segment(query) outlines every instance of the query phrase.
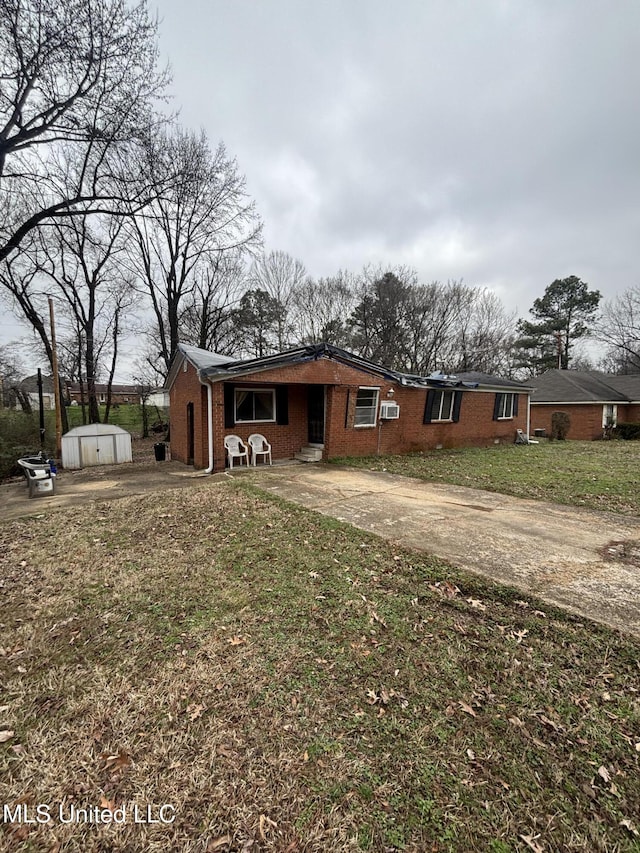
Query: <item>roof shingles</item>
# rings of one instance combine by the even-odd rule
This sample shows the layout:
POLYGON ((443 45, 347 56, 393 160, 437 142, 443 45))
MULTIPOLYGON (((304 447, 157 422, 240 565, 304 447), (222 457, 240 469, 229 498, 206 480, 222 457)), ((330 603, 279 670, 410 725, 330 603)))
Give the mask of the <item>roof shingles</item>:
POLYGON ((535 389, 531 399, 532 403, 582 403, 595 402, 611 403, 640 401, 640 374, 625 376, 615 376, 593 371, 579 371, 554 369, 547 372, 531 381, 535 389))

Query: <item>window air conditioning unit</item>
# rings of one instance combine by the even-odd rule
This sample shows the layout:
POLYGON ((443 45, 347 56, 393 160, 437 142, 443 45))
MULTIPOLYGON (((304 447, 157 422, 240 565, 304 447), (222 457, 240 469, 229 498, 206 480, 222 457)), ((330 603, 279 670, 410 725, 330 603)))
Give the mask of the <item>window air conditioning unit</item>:
POLYGON ((382 401, 380 407, 380 418, 384 420, 398 419, 399 417, 400 408, 398 403, 391 401, 382 401))

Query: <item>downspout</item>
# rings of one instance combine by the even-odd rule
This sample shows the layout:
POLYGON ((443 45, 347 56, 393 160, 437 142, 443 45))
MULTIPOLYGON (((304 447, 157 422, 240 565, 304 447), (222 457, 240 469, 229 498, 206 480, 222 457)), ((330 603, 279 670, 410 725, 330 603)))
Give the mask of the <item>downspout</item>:
POLYGON ((212 409, 213 405, 212 386, 210 382, 203 379, 198 370, 198 378, 202 385, 205 385, 207 389, 207 419, 208 441, 208 458, 209 464, 203 473, 207 474, 212 474, 214 467, 213 432, 213 420, 212 409))
POLYGON ((527 425, 526 434, 530 439, 530 417, 531 397, 531 393, 527 391, 527 425))

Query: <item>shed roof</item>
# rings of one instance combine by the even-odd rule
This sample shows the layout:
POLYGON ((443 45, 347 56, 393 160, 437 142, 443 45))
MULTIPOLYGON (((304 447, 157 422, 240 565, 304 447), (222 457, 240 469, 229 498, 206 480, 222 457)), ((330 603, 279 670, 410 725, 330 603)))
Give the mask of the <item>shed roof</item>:
POLYGON ((97 424, 82 425, 73 428, 66 433, 65 436, 81 436, 98 435, 121 434, 129 434, 126 430, 116 425, 110 424, 97 424))
MULTIPOLYGON (((21 390, 27 393, 38 393, 38 376, 36 374, 25 377, 19 384, 21 390)), ((42 381, 43 393, 53 393, 54 389, 52 376, 46 375, 42 375, 42 381)))

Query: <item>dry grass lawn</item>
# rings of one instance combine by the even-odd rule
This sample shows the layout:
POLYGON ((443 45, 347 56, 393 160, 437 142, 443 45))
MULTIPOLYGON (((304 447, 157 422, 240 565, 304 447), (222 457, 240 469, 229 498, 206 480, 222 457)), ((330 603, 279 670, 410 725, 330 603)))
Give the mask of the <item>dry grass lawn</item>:
POLYGON ((0 850, 62 852, 150 851, 409 851, 630 851, 640 849, 640 645, 633 640, 559 612, 416 553, 398 549, 350 527, 277 501, 239 482, 103 503, 0 526, 0 804, 51 807, 52 820, 45 824, 7 823, 0 830, 0 850), (124 824, 59 823, 59 804, 66 816, 75 807, 124 810, 124 824), (163 803, 175 808, 175 822, 163 824, 133 823, 134 806, 156 817, 163 803))

